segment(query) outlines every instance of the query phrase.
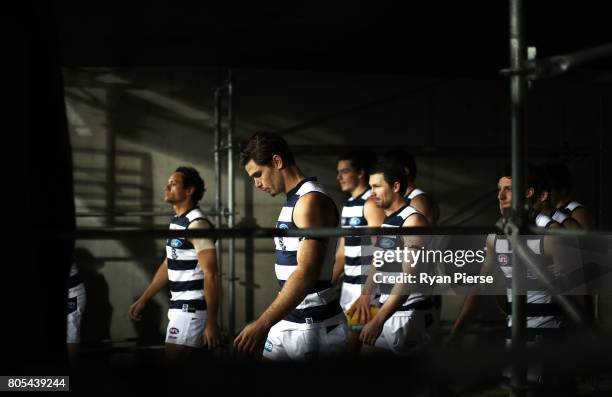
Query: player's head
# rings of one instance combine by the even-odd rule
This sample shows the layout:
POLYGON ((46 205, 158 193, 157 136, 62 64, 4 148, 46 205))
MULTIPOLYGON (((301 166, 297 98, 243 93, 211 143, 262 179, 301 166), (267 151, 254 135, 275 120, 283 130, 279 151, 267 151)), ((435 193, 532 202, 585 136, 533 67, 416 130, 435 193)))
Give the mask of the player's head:
POLYGON ((368 186, 370 169, 375 161, 375 157, 374 153, 366 149, 359 150, 355 150, 343 153, 338 157, 337 172, 337 179, 343 192, 352 192, 357 188, 364 185, 368 186))
MULTIPOLYGON (((541 211, 547 204, 549 200, 549 189, 541 167, 534 164, 528 163, 526 176, 527 184, 525 196, 530 212, 537 211, 541 211)), ((498 192, 497 196, 500 212, 504 216, 512 205, 512 174, 510 166, 506 165, 498 180, 498 192)))
POLYGON ((407 176, 404 171, 402 163, 393 158, 382 157, 378 159, 375 165, 372 167, 369 182, 372 189, 372 196, 377 206, 383 209, 388 209, 398 198, 402 197, 407 188, 407 176))
POLYGON ((551 196, 551 200, 555 205, 569 196, 572 190, 572 185, 571 174, 566 162, 558 160, 559 161, 551 161, 544 164, 543 168, 550 190, 551 196))
POLYGON ((417 174, 417 166, 415 161, 412 155, 406 151, 402 149, 396 149, 389 151, 385 154, 385 158, 393 159, 401 164, 407 176, 409 184, 415 181, 417 174))
POLYGON ((169 179, 164 191, 164 201, 170 204, 179 204, 188 202, 192 205, 196 205, 202 198, 205 191, 205 185, 203 180, 196 169, 192 167, 180 166, 170 175, 169 179))
POLYGON ((253 178, 256 187, 264 191, 273 196, 284 191, 284 180, 281 171, 296 164, 292 153, 287 143, 283 138, 276 134, 267 132, 257 132, 241 145, 240 154, 240 166, 244 168, 248 175, 253 178))

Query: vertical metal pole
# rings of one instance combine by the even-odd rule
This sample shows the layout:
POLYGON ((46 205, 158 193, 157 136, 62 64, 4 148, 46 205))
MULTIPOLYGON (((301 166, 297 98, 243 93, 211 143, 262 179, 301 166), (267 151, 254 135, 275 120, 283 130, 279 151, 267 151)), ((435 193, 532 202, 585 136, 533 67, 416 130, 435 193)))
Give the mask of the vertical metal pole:
MULTIPOLYGON (((221 133, 220 102, 220 93, 218 87, 214 92, 214 173, 215 195, 215 223, 217 228, 222 227, 221 204, 221 161, 220 156, 221 146, 220 137, 221 133)), ((219 279, 218 292, 219 318, 218 318, 220 330, 224 328, 223 313, 223 282, 222 259, 222 250, 223 248, 222 241, 219 237, 216 242, 217 259, 219 279)))
MULTIPOLYGON (((598 155, 598 171, 597 175, 599 183, 598 187, 597 218, 594 224, 594 228, 602 227, 604 220, 604 211, 603 211, 605 200, 604 187, 604 183, 606 179, 604 161, 605 163, 605 155, 604 150, 605 146, 604 139, 604 99, 603 94, 600 94, 599 99, 599 121, 598 132, 599 137, 598 148, 599 148, 598 155)), ((597 325, 599 320, 599 309, 600 295, 596 293, 593 297, 593 319, 594 325, 597 325)))
MULTIPOLYGON (((255 247, 253 238, 247 238, 244 243, 244 274, 245 288, 244 292, 245 296, 245 320, 247 323, 253 321, 255 317, 254 308, 254 293, 255 289, 254 274, 255 247)), ((257 223, 254 217, 253 188, 251 179, 245 173, 243 174, 244 198, 244 213, 241 222, 249 227, 256 227, 257 223)))
POLYGON ((605 131, 605 115, 604 98, 603 94, 600 94, 599 101, 599 142, 598 141, 599 154, 598 158, 599 162, 598 178, 599 182, 598 203, 597 207, 598 211, 597 218, 594 223, 594 228, 604 228, 603 224, 605 216, 604 207, 606 202, 605 199, 604 186, 606 179, 605 165, 606 157, 605 149, 606 145, 604 141, 605 131))
MULTIPOLYGON (((525 136, 524 111, 524 100, 526 88, 525 79, 520 73, 510 76, 510 83, 512 162, 512 220, 522 229, 525 217, 525 183, 524 179, 525 159, 524 140, 525 136)), ((526 297, 522 288, 525 275, 525 269, 518 256, 513 253, 512 262, 512 342, 511 346, 514 353, 525 348, 526 334, 526 319, 525 315, 526 303, 526 297)), ((510 0, 510 56, 511 68, 515 70, 523 68, 525 59, 524 35, 523 26, 523 0, 510 0)), ((527 393, 523 388, 526 381, 526 367, 516 363, 512 367, 512 375, 510 397, 524 397, 527 393)))
POLYGON ((114 85, 108 92, 108 98, 109 108, 107 112, 106 151, 106 212, 107 214, 106 219, 107 227, 113 227, 115 223, 116 203, 116 145, 117 123, 117 115, 116 111, 120 102, 118 88, 114 85))
MULTIPOLYGON (((235 192, 235 181, 233 141, 234 120, 233 103, 233 80, 232 71, 228 70, 228 122, 227 145, 228 167, 228 228, 234 228, 235 224, 235 202, 234 198, 235 192)), ((236 309, 235 276, 235 239, 230 239, 228 255, 229 267, 229 331, 232 337, 235 333, 235 313, 236 309)))

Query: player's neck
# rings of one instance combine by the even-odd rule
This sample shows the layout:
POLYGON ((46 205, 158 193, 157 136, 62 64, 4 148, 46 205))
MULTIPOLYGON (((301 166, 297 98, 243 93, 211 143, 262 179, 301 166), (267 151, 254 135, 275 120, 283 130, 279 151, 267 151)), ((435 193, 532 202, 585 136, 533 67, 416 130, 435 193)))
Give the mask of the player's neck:
POLYGON ((369 187, 367 184, 363 183, 364 184, 359 184, 356 188, 351 191, 351 197, 354 198, 358 197, 359 196, 365 192, 368 188, 369 187))
POLYGON ((572 199, 568 196, 570 195, 566 195, 562 197, 561 197, 557 200, 555 204, 555 208, 559 208, 563 207, 568 204, 571 200, 572 199))
POLYGON ((406 196, 410 194, 415 188, 413 182, 409 182, 405 193, 404 196, 406 196))
POLYGON ((193 204, 189 201, 173 204, 173 207, 176 215, 179 216, 184 214, 195 206, 194 204, 193 204))
POLYGON ((387 209, 384 209, 385 216, 388 216, 392 214, 398 210, 405 205, 406 205, 406 202, 402 196, 398 195, 397 195, 391 204, 387 209))
POLYGON ((286 168, 282 170, 283 178, 284 178, 285 190, 284 188, 285 194, 289 192, 297 186, 301 181, 305 179, 305 176, 297 166, 293 165, 286 168))
POLYGON ((545 206, 541 208, 540 209, 538 212, 535 213, 540 213, 547 216, 551 216, 553 212, 553 208, 552 208, 549 206, 545 206))

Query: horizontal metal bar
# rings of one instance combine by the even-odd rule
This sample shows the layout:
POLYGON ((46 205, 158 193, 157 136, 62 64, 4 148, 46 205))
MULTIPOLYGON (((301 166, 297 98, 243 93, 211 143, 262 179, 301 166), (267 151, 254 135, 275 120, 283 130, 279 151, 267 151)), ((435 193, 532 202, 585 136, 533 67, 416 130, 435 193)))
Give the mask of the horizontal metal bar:
POLYGON ((574 69, 578 66, 607 57, 612 57, 612 43, 606 43, 599 46, 584 50, 571 53, 554 56, 546 58, 527 61, 523 69, 529 73, 527 79, 534 80, 549 78, 556 76, 574 69))
MULTIPOLYGON (((506 146, 480 146, 466 145, 464 146, 446 146, 442 147, 438 146, 434 147, 426 146, 410 146, 409 149, 412 155, 420 157, 447 157, 498 158, 501 156, 512 154, 510 148, 506 146)), ((529 147, 529 151, 530 155, 543 157, 565 155, 574 157, 590 156, 598 152, 598 148, 594 146, 585 146, 568 148, 547 146, 549 147, 529 147)), ((347 150, 361 149, 365 146, 353 145, 292 145, 292 151, 294 154, 318 156, 327 156, 331 155, 335 156, 347 150)), ((397 149, 397 146, 375 145, 368 145, 367 148, 377 153, 383 153, 390 150, 397 149)))
POLYGON ((78 218, 102 218, 111 216, 118 217, 160 217, 162 216, 167 217, 171 217, 176 214, 172 212, 157 212, 137 211, 127 212, 115 211, 113 212, 105 212, 101 213, 89 212, 78 212, 74 215, 78 218))
MULTIPOLYGON (((163 212, 141 211, 109 211, 107 212, 78 212, 74 215, 78 218, 92 218, 113 216, 118 217, 160 217, 162 216, 167 217, 171 217, 176 214, 173 212, 163 212)), ((211 217, 218 215, 216 212, 205 212, 204 214, 211 217)), ((223 212, 218 214, 220 215, 229 216, 230 212, 223 212)))
POLYGON ((583 236, 600 237, 612 237, 612 230, 596 230, 576 229, 554 228, 544 228, 532 226, 528 226, 527 229, 530 233, 528 234, 541 235, 564 236, 570 236, 579 237, 583 236))
POLYGON ((345 236, 388 235, 481 235, 493 233, 501 233, 499 229, 490 226, 484 227, 425 227, 397 228, 320 228, 298 229, 252 228, 228 229, 224 228, 179 230, 122 228, 107 229, 103 228, 81 229, 74 231, 50 230, 38 230, 24 233, 38 240, 61 239, 67 239, 74 238, 84 240, 92 240, 142 238, 178 238, 183 237, 192 238, 196 237, 203 238, 259 238, 282 237, 300 237, 325 238, 345 236))

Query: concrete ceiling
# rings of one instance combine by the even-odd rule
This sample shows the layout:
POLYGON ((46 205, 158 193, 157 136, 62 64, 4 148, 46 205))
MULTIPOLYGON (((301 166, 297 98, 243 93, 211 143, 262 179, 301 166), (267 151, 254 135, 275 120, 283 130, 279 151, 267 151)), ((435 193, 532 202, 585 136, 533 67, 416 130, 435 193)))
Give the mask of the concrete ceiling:
MULTIPOLYGON (((389 2, 341 1, 264 4, 244 1, 190 2, 151 1, 138 4, 127 1, 113 4, 64 0, 55 8, 59 29, 64 66, 229 66, 234 67, 387 72, 396 73, 426 72, 440 74, 473 73, 493 75, 508 64, 508 2, 499 0, 480 2, 407 2, 402 6, 389 2)), ((548 1, 525 1, 527 43, 538 47, 539 57, 580 50, 612 40, 612 33, 603 2, 574 2, 569 5, 548 1)), ((612 62, 602 62, 607 67, 612 62)))

